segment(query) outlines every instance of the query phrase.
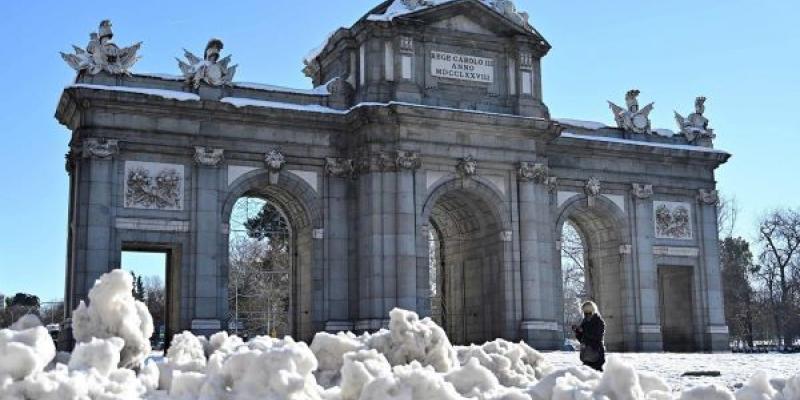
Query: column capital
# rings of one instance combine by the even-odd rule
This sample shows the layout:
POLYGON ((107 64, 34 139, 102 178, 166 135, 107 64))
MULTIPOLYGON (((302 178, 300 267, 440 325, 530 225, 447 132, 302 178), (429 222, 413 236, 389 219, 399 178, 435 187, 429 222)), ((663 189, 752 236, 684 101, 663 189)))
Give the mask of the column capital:
POLYGON ((698 202, 707 205, 714 205, 718 204, 719 200, 719 192, 715 189, 704 189, 700 188, 702 189, 698 189, 698 193, 697 198, 698 202))
POLYGON ((632 183, 632 193, 633 197, 637 199, 644 200, 649 199, 654 193, 652 184, 648 184, 632 183))
POLYGON ((224 150, 201 146, 195 146, 195 153, 193 158, 195 163, 202 166, 217 167, 224 161, 224 150))
POLYGON ((525 182, 532 181, 537 184, 545 184, 549 177, 549 168, 542 163, 526 162, 520 162, 520 165, 518 169, 518 174, 519 180, 525 182))
POLYGON ((352 178, 355 172, 355 165, 354 160, 345 158, 337 158, 327 157, 325 165, 325 172, 329 175, 334 176, 340 178, 352 178))
POLYGON ((421 161, 419 153, 408 151, 401 151, 403 150, 397 152, 396 161, 396 165, 398 169, 414 170, 419 168, 421 165, 421 161))
POLYGON ((109 159, 111 158, 119 153, 118 140, 99 138, 88 138, 83 141, 83 156, 86 158, 109 159))

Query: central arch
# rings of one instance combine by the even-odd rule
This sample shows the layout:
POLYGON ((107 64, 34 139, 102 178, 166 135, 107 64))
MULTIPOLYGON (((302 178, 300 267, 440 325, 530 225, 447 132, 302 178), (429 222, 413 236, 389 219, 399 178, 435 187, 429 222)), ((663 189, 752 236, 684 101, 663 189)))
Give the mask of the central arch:
MULTIPOLYGON (((321 226, 321 220, 316 193, 306 182, 289 172, 280 172, 277 181, 266 171, 261 170, 248 173, 233 182, 222 207, 222 221, 230 221, 235 204, 242 198, 254 198, 261 199, 276 208, 287 225, 286 231, 289 253, 290 276, 287 280, 292 286, 288 288, 289 300, 286 333, 302 340, 310 340, 315 332, 321 329, 321 313, 313 311, 320 309, 314 305, 321 303, 320 295, 322 282, 314 279, 314 275, 319 275, 320 255, 319 249, 314 246, 313 232, 315 226, 321 226)), ((228 290, 230 273, 230 226, 224 233, 220 253, 223 258, 224 270, 221 274, 224 282, 221 286, 225 292, 220 295, 222 310, 231 320, 228 290)))
POLYGON ((508 285, 504 272, 508 263, 508 222, 503 211, 504 207, 502 199, 491 187, 473 178, 467 179, 454 179, 439 186, 432 191, 423 209, 423 221, 428 225, 428 235, 425 248, 427 265, 423 274, 428 285, 431 317, 443 326, 453 342, 458 344, 479 343, 506 335, 506 310, 509 300, 505 289, 508 285))
MULTIPOLYGON (((586 286, 582 300, 591 300, 596 302, 606 323, 605 343, 610 351, 625 351, 632 345, 626 338, 626 314, 629 310, 626 303, 630 288, 627 282, 626 264, 624 247, 627 228, 624 215, 617 205, 602 196, 591 199, 580 194, 568 200, 560 209, 556 227, 557 237, 561 237, 565 224, 571 225, 576 231, 584 247, 583 252, 586 286)), ((576 304, 564 304, 563 287, 559 287, 562 294, 558 297, 562 310, 566 307, 574 307, 576 304)), ((556 257, 559 277, 563 273, 561 258, 556 257)))

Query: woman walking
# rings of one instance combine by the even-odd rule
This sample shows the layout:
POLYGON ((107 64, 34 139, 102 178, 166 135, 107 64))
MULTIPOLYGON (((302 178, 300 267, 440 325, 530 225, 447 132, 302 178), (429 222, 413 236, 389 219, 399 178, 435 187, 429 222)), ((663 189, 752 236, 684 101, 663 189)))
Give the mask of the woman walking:
POLYGON ((597 305, 591 301, 587 301, 582 304, 582 309, 584 317, 580 325, 572 327, 577 339, 581 344, 580 357, 581 361, 586 365, 596 370, 601 371, 605 362, 605 353, 604 340, 605 324, 598 311, 597 305))

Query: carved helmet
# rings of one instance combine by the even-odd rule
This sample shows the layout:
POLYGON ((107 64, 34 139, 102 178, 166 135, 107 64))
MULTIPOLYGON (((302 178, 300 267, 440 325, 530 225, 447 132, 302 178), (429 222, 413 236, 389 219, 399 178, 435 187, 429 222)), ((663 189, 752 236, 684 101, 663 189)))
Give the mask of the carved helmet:
POLYGON ((105 37, 109 39, 113 38, 112 25, 110 20, 104 20, 100 22, 100 23, 98 31, 98 37, 101 39, 105 37))
POLYGON ((205 49, 205 53, 204 58, 207 60, 214 56, 214 59, 219 58, 220 53, 224 46, 222 40, 215 38, 209 40, 205 49))

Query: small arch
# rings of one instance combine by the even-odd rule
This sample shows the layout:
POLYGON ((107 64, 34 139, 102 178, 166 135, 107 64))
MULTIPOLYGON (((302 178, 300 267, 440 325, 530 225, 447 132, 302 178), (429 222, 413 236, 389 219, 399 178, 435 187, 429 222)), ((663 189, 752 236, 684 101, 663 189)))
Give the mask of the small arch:
MULTIPOLYGON (((324 316, 314 314, 314 310, 322 310, 316 303, 320 301, 314 293, 321 293, 323 283, 313 279, 315 275, 322 276, 319 270, 322 264, 321 253, 315 244, 312 231, 318 227, 322 227, 320 200, 315 191, 301 178, 287 171, 281 171, 275 184, 271 181, 269 172, 263 169, 249 172, 240 177, 231 185, 227 195, 222 201, 222 221, 229 223, 234 206, 241 197, 254 197, 263 199, 274 205, 286 218, 289 224, 292 272, 291 307, 292 334, 302 340, 310 340, 315 332, 321 329, 324 316)), ((220 248, 224 292, 221 296, 224 302, 223 310, 228 310, 228 295, 227 291, 229 275, 229 247, 230 233, 224 229, 220 248)))
MULTIPOLYGON (((625 256, 620 250, 622 245, 626 244, 629 228, 623 211, 613 202, 601 195, 590 200, 586 195, 578 195, 569 199, 560 207, 556 221, 555 237, 561 237, 565 223, 570 222, 577 230, 585 246, 586 274, 588 285, 589 299, 596 301, 606 322, 606 344, 611 351, 621 351, 626 349, 626 336, 630 333, 625 331, 626 305, 631 288, 627 281, 629 274, 625 256)), ((561 258, 557 257, 557 276, 562 277, 561 258)), ((563 294, 559 298, 564 309, 563 294)), ((560 294, 564 287, 559 287, 560 294)))

